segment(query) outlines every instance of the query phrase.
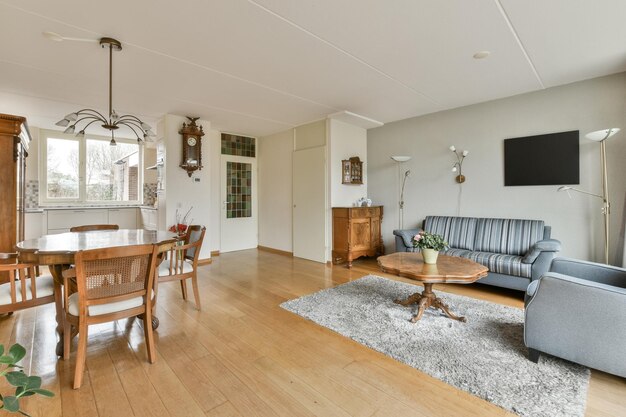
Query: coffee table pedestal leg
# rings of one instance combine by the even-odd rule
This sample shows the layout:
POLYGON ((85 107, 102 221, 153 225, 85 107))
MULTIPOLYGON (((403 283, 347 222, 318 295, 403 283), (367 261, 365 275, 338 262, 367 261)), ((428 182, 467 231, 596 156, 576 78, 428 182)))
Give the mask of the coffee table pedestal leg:
POLYGON ((401 305, 406 306, 416 303, 419 305, 416 313, 415 313, 410 321, 414 323, 420 320, 425 310, 430 307, 439 309, 447 316, 452 319, 463 322, 467 322, 465 317, 458 316, 449 311, 449 307, 441 299, 436 296, 432 290, 432 283, 424 283, 424 291, 421 293, 416 293, 403 300, 396 299, 394 302, 401 305))

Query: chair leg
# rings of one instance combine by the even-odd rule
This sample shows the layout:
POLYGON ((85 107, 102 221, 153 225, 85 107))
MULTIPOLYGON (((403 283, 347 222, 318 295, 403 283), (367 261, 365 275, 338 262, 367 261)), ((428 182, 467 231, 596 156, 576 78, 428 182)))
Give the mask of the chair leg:
POLYGON ((76 360, 74 380, 74 384, 73 388, 78 389, 82 384, 83 376, 85 368, 86 358, 86 353, 88 334, 88 326, 84 321, 80 321, 79 324, 78 342, 78 346, 76 360))
POLYGON ((199 291, 197 279, 197 275, 195 273, 191 278, 192 283, 192 287, 194 294, 195 301, 197 310, 201 310, 201 305, 199 291))
POLYGON ((528 351, 528 359, 533 362, 536 363, 538 363, 541 353, 540 351, 533 349, 529 348, 528 351))
POLYGON ((145 341, 147 350, 148 360, 151 364, 156 362, 156 355, 154 337, 152 322, 152 308, 146 309, 145 318, 143 322, 144 331, 145 337, 145 341))
POLYGON ((71 337, 72 324, 68 321, 66 317, 64 317, 64 322, 63 345, 63 359, 68 361, 70 357, 71 337))
POLYGON ((187 300, 187 293, 186 280, 182 279, 183 280, 180 280, 181 289, 183 300, 187 300))

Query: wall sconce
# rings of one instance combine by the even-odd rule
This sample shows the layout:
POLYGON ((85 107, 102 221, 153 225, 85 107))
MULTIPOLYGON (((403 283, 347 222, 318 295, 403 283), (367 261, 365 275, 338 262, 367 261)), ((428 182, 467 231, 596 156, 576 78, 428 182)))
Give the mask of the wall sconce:
POLYGON ((457 150, 453 144, 449 149, 454 152, 457 159, 452 168, 452 172, 459 173, 455 178, 456 182, 460 184, 464 182, 466 178, 462 173, 462 165, 465 158, 470 152, 464 149, 461 154, 457 150))

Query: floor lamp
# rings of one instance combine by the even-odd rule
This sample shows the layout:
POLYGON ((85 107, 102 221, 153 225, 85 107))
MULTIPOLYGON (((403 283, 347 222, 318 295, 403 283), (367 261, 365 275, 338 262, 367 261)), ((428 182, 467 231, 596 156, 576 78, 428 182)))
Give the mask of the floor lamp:
POLYGON ((608 183, 606 152, 606 139, 607 139, 620 131, 620 128, 610 128, 592 132, 585 135, 587 139, 600 143, 601 163, 602 187, 602 195, 599 195, 575 188, 567 186, 562 186, 558 188, 558 191, 573 191, 601 198, 603 202, 602 209, 602 213, 604 217, 604 243, 605 263, 609 264, 609 236, 610 222, 609 224, 610 207, 608 183))
MULTIPOLYGON (((400 191, 399 200, 399 230, 403 229, 403 220, 404 198, 404 190, 406 181, 410 175, 410 170, 407 170, 404 174, 400 191)), ((412 158, 409 156, 391 156, 390 158, 397 163, 398 178, 400 178, 401 168, 401 164, 410 160, 412 158)))

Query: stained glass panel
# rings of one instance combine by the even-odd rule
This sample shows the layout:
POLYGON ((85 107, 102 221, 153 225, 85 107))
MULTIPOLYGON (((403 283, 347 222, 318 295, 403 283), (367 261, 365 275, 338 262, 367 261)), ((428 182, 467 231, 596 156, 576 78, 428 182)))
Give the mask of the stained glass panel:
POLYGON ((252 217, 252 164, 248 163, 227 162, 226 168, 227 172, 227 218, 235 218, 252 217))

